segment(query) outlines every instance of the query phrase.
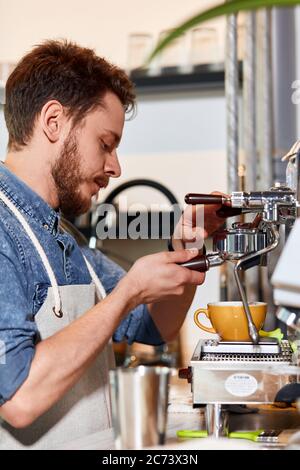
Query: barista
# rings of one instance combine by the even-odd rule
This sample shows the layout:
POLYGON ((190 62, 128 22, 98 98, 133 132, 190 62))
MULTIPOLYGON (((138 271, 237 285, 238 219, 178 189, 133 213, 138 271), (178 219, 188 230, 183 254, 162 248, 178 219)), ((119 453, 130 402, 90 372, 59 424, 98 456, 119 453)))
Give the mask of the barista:
POLYGON ((111 366, 111 336, 116 341, 140 342, 156 345, 175 338, 183 322, 194 295, 196 286, 204 282, 204 274, 189 270, 176 264, 191 260, 198 253, 198 249, 184 250, 184 242, 202 232, 206 235, 217 229, 222 222, 215 214, 216 206, 209 206, 206 213, 206 229, 194 226, 194 210, 184 219, 182 240, 174 240, 174 252, 164 252, 140 258, 127 273, 101 253, 79 248, 72 236, 61 231, 59 224, 60 214, 76 216, 89 210, 92 197, 112 179, 122 174, 116 151, 122 135, 125 113, 133 108, 135 99, 132 84, 123 71, 95 55, 94 51, 63 41, 47 41, 24 56, 8 79, 6 90, 5 118, 9 134, 8 151, 5 162, 0 168, 0 255, 1 259, 0 284, 0 339, 5 351, 4 360, 0 361, 0 438, 0 448, 10 449, 31 448, 56 448, 70 441, 111 427, 108 387, 108 371, 111 366))

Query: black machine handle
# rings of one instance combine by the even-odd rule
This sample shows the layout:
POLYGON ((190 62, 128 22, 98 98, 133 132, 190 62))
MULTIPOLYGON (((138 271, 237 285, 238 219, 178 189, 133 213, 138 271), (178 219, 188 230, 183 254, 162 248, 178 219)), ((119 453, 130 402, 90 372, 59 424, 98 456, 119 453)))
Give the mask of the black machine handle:
POLYGON ((205 194, 190 193, 185 196, 185 200, 186 204, 193 205, 199 205, 197 204, 206 205, 222 205, 215 213, 221 218, 225 218, 239 215, 243 212, 241 208, 233 208, 229 205, 225 204, 228 200, 227 198, 221 195, 205 194))
POLYGON ((200 255, 202 256, 198 256, 187 262, 183 263, 177 263, 181 266, 185 267, 189 269, 194 270, 201 272, 205 272, 209 270, 209 263, 207 257, 204 255, 200 255))
POLYGON ((190 193, 185 196, 185 200, 186 204, 194 205, 199 204, 211 205, 214 204, 222 204, 226 201, 225 197, 221 195, 205 194, 190 193))

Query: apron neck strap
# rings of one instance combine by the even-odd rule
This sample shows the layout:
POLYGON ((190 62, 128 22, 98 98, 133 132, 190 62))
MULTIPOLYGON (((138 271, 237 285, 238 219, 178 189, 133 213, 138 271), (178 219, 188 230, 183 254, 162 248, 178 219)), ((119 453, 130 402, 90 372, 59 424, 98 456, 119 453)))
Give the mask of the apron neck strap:
POLYGON ((95 285, 99 295, 100 295, 103 300, 106 296, 106 292, 100 280, 95 271, 85 256, 83 255, 88 270, 93 282, 94 282, 95 285))
POLYGON ((51 285, 53 289, 55 304, 53 308, 53 311, 56 316, 60 318, 63 316, 60 293, 55 275, 43 248, 26 220, 19 210, 16 207, 2 191, 0 191, 0 198, 4 203, 11 211, 20 222, 37 251, 40 257, 46 271, 48 275, 51 285))

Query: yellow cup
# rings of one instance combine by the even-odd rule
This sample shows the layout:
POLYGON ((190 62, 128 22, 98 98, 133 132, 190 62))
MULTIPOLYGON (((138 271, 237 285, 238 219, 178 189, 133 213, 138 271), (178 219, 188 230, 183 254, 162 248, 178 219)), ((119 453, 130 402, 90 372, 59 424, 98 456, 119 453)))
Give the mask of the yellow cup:
MULTIPOLYGON (((242 302, 218 302, 216 303, 209 303, 206 308, 199 308, 194 314, 194 320, 197 326, 203 330, 210 333, 218 334, 223 341, 251 341, 248 330, 248 325, 242 302), (204 325, 199 321, 198 317, 201 313, 205 314, 212 324, 212 327, 208 327, 204 325)), ((252 319, 258 331, 263 327, 267 311, 267 304, 263 302, 255 302, 249 304, 252 319)))

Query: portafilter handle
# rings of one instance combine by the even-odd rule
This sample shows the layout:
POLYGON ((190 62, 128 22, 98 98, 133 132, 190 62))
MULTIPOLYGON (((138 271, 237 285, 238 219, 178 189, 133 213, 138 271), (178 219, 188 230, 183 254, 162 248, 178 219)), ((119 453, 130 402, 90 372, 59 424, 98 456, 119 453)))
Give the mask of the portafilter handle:
POLYGON ((210 266, 209 263, 208 259, 206 255, 202 255, 196 257, 189 261, 184 263, 178 263, 180 266, 185 267, 189 269, 198 271, 199 272, 204 272, 208 271, 210 266))
POLYGON ((183 263, 177 263, 181 266, 185 267, 189 269, 195 270, 199 272, 204 272, 208 271, 211 267, 218 266, 224 263, 225 259, 218 253, 210 253, 206 255, 200 255, 187 262, 183 263))
POLYGON ((222 206, 215 213, 221 218, 225 218, 239 215, 243 212, 241 208, 232 208, 230 204, 230 198, 226 198, 226 197, 222 195, 204 194, 190 193, 185 196, 185 200, 186 204, 191 205, 218 205, 222 206))

